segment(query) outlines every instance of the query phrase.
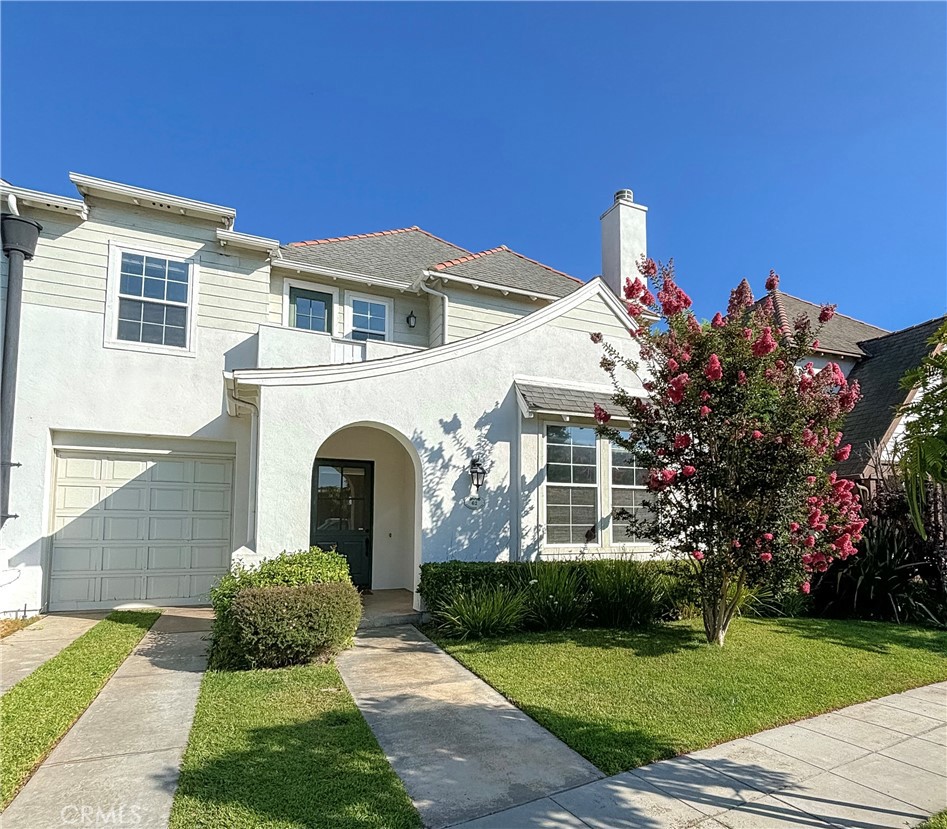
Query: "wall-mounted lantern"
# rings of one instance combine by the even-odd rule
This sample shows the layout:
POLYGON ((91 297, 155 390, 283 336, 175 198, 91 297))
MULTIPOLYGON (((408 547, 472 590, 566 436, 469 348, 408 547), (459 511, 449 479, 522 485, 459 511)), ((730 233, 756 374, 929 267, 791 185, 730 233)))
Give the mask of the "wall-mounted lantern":
POLYGON ((417 318, 413 310, 409 314, 406 319, 407 324, 410 329, 415 329, 417 322, 417 318))
POLYGON ((480 459, 475 457, 471 462, 469 471, 470 473, 472 483, 478 493, 485 480, 486 475, 486 471, 480 459))

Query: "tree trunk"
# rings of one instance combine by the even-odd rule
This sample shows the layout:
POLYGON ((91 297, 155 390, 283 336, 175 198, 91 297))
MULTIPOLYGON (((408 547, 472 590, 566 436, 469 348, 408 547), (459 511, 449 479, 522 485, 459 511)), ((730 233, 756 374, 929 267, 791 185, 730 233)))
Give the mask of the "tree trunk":
POLYGON ((708 643, 722 647, 733 615, 733 610, 729 607, 725 599, 708 598, 703 600, 702 605, 705 635, 708 643))

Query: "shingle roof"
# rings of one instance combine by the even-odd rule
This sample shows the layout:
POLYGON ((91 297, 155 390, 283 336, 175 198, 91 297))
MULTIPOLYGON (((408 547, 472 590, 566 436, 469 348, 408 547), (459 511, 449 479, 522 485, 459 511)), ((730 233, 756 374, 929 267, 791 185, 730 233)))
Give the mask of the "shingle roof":
POLYGON ((446 277, 453 276, 488 283, 503 288, 512 288, 560 297, 567 295, 582 285, 582 281, 530 259, 503 246, 474 254, 415 226, 407 228, 347 236, 296 242, 280 247, 284 260, 389 279, 408 284, 414 283, 424 269, 442 272, 446 277))
POLYGON ((561 297, 570 294, 583 284, 580 280, 537 262, 504 246, 451 259, 434 265, 430 268, 445 274, 492 284, 561 297))
MULTIPOLYGON (((820 344, 819 351, 852 356, 861 356, 865 353, 859 346, 859 342, 888 334, 886 330, 860 321, 837 312, 830 321, 822 326, 818 338, 820 344)), ((782 330, 791 332, 796 319, 801 316, 807 316, 814 329, 819 327, 818 317, 822 306, 791 295, 777 289, 769 292, 768 296, 773 300, 777 323, 782 330)), ((757 301, 757 306, 765 301, 765 297, 757 301)))
POLYGON ((612 392, 607 389, 596 391, 559 387, 517 380, 516 385, 530 411, 542 411, 592 415, 596 403, 607 408, 611 403, 612 392))
POLYGON ((294 243, 281 247, 282 257, 289 261, 341 270, 371 276, 376 276, 410 284, 420 276, 422 270, 433 263, 465 255, 470 252, 416 227, 402 229, 294 243))
POLYGON ((920 365, 922 359, 933 350, 928 341, 943 323, 947 317, 940 317, 911 327, 859 343, 866 355, 849 374, 848 381, 859 381, 862 397, 846 419, 843 428, 844 442, 852 444, 852 451, 848 460, 839 464, 837 470, 840 476, 856 477, 862 474, 869 461, 872 448, 883 439, 893 420, 898 407, 905 402, 908 392, 900 387, 900 381, 906 372, 920 365))

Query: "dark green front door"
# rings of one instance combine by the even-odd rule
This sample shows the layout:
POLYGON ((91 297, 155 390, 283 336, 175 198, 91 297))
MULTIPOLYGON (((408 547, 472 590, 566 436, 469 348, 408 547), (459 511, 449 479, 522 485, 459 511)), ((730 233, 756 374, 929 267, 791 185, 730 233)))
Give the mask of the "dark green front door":
POLYGON ((360 461, 316 459, 313 470, 310 545, 327 549, 336 549, 348 560, 351 579, 356 586, 368 589, 371 585, 372 561, 373 468, 373 462, 360 461))

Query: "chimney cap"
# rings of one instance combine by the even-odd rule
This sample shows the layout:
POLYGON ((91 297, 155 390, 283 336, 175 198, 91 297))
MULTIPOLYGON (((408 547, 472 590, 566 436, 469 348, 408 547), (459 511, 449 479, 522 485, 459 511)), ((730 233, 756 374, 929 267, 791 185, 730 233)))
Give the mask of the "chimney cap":
POLYGON ((632 190, 625 188, 617 191, 614 196, 615 204, 623 201, 632 202, 634 201, 634 195, 632 190))

